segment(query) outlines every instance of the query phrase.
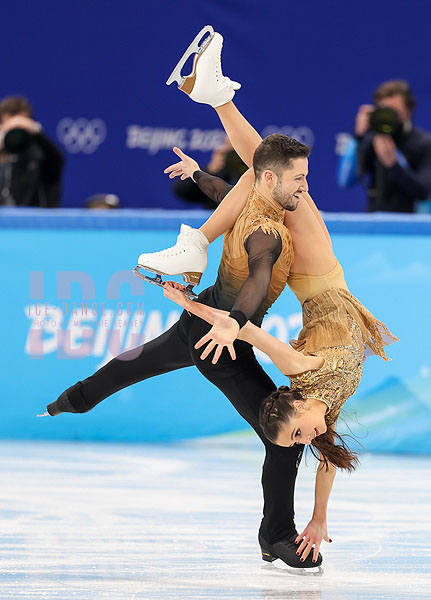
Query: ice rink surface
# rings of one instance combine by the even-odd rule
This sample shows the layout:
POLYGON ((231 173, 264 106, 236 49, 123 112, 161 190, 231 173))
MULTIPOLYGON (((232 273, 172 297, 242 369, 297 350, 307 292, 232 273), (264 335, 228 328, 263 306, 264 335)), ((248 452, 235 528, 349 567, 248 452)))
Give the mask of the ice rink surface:
MULTIPOLYGON (((252 434, 168 445, 137 445, 0 441, 1 484, 0 505, 0 599, 98 599, 129 600, 156 599, 219 599, 287 600, 414 599, 431 598, 431 458, 421 457, 364 455, 360 469, 354 475, 337 474, 329 510, 329 534, 334 543, 323 545, 324 573, 321 577, 296 575, 261 560, 256 537, 261 513, 260 472, 263 452, 252 434)), ((298 528, 304 527, 312 514, 315 463, 311 457, 301 465, 296 494, 296 519, 298 528)))

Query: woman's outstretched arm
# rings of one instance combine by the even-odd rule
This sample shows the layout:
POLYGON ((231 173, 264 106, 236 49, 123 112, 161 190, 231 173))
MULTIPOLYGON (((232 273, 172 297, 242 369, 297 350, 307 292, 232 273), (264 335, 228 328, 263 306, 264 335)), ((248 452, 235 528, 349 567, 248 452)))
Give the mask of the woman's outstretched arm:
MULTIPOLYGON (((237 338, 251 344, 266 354, 285 376, 296 375, 305 371, 320 368, 323 360, 321 357, 304 355, 260 328, 248 321, 238 334, 237 338)), ((185 289, 184 285, 174 282, 167 282, 164 286, 164 295, 178 304, 186 310, 213 325, 216 321, 221 322, 228 317, 229 312, 213 308, 191 300, 181 291, 185 289)), ((232 346, 229 350, 233 359, 235 358, 235 352, 232 346)), ((206 358, 207 354, 203 351, 201 358, 206 358)))
POLYGON ((315 504, 312 518, 304 530, 298 536, 295 541, 300 544, 297 551, 301 553, 301 557, 305 559, 312 550, 313 554, 313 560, 317 560, 319 550, 322 540, 329 542, 333 541, 328 537, 327 524, 327 508, 328 502, 336 472, 336 467, 329 462, 327 471, 323 462, 321 462, 317 470, 315 488, 315 504))

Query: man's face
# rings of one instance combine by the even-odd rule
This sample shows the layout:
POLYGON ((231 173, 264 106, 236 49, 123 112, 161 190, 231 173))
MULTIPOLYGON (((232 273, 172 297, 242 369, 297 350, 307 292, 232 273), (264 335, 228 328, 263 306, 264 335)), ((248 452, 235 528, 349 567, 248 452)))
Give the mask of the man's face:
POLYGON ((411 113, 407 107, 405 103, 404 97, 400 94, 395 94, 395 95, 384 98, 377 103, 381 106, 390 107, 396 111, 400 120, 403 122, 410 121, 411 117, 411 113))
POLYGON ((297 158, 292 160, 291 166, 285 169, 280 176, 275 175, 276 180, 271 192, 273 199, 285 209, 289 211, 293 211, 297 208, 300 198, 300 193, 308 191, 308 184, 306 178, 308 174, 308 158, 297 158))

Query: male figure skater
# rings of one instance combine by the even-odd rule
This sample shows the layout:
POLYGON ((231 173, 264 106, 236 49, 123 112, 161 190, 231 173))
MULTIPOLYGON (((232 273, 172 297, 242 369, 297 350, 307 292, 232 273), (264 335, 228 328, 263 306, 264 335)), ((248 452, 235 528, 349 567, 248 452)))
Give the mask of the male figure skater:
MULTIPOLYGON (((230 311, 229 326, 221 329, 208 324, 193 315, 183 312, 178 322, 162 335, 148 343, 119 355, 91 376, 67 389, 47 410, 53 416, 66 412, 84 413, 115 392, 136 382, 194 364, 203 375, 223 392, 236 409, 255 430, 265 445, 266 453, 262 476, 264 499, 263 517, 259 531, 260 537, 272 550, 272 558, 279 557, 290 567, 311 568, 319 566, 322 560, 320 554, 314 563, 311 556, 302 559, 297 553, 293 500, 296 475, 303 449, 302 443, 288 447, 277 446, 266 439, 259 425, 259 410, 262 400, 277 388, 259 365, 249 344, 241 341, 234 341, 239 330, 249 320, 259 326, 265 313, 285 287, 292 259, 292 247, 290 235, 283 223, 285 210, 295 210, 299 194, 308 189, 307 182, 309 148, 287 136, 273 135, 265 139, 256 150, 253 165, 257 180, 253 188, 254 173, 247 172, 229 193, 248 197, 247 204, 231 230, 226 234, 221 262, 216 283, 199 295, 199 301, 210 306, 230 311), (203 360, 194 345, 209 332, 210 341, 207 350, 215 349, 213 360, 209 357, 203 360)), ((220 57, 222 37, 214 33, 201 58, 196 83, 215 98, 215 104, 222 105, 232 100, 235 91, 232 83, 221 75, 220 57), (214 64, 219 66, 214 78, 214 64)), ((181 243, 189 243, 188 235, 198 236, 192 241, 206 250, 208 241, 202 233, 184 229, 181 243)), ((265 553, 262 548, 262 557, 267 560, 265 553)))

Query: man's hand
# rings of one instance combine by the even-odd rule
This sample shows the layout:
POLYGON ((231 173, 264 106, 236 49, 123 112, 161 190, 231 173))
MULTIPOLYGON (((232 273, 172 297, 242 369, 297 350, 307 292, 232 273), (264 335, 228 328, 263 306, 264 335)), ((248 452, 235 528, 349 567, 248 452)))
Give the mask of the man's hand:
POLYGON ((301 534, 299 534, 295 541, 297 543, 301 542, 296 553, 302 557, 300 558, 305 560, 311 551, 314 544, 313 557, 313 562, 318 561, 317 560, 322 539, 329 543, 333 542, 328 536, 326 520, 311 519, 307 526, 301 534))
POLYGON ((17 128, 26 130, 30 133, 38 133, 41 129, 41 125, 37 122, 30 118, 22 115, 14 115, 5 121, 1 126, 1 131, 4 133, 17 128))
POLYGON ((396 152, 396 146, 394 141, 391 136, 383 134, 376 134, 373 140, 373 144, 374 150, 378 158, 383 165, 388 168, 394 166, 397 161, 396 152))
POLYGON ((177 147, 173 147, 173 151, 176 155, 180 157, 181 161, 174 164, 166 168, 164 171, 165 175, 169 173, 169 178, 172 179, 180 175, 180 180, 184 180, 192 176, 195 171, 200 170, 199 164, 193 159, 182 152, 182 150, 177 147))
POLYGON ((374 109, 374 105, 361 105, 356 116, 355 125, 355 135, 359 136, 363 136, 369 128, 370 115, 374 109))
POLYGON ((206 347, 200 357, 203 360, 215 349, 214 355, 212 360, 212 364, 216 364, 220 357, 224 347, 227 347, 232 359, 235 360, 236 356, 233 344, 234 341, 237 337, 239 330, 239 325, 237 321, 228 316, 219 316, 215 319, 213 328, 195 344, 195 349, 198 349, 208 342, 206 347))
POLYGON ((185 308, 188 301, 188 297, 184 293, 186 286, 180 283, 172 281, 163 282, 163 293, 165 297, 170 299, 182 307, 185 308))

